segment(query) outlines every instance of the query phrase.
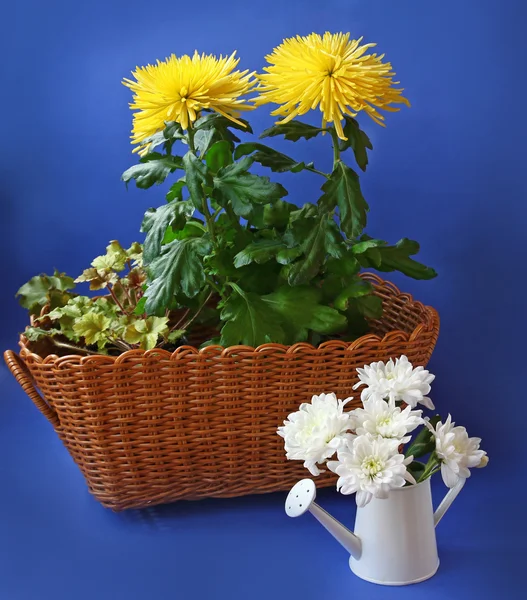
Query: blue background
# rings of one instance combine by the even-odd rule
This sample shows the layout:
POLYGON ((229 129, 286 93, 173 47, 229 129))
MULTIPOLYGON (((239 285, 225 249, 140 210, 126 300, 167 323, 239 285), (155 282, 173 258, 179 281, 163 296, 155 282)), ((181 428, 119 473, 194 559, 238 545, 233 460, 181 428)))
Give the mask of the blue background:
MULTIPOLYGON (((361 119, 375 147, 361 185, 371 206, 368 233, 394 242, 404 235, 422 242, 421 260, 437 269, 440 277, 430 282, 416 282, 394 275, 389 278, 441 312, 442 331, 430 368, 438 376, 433 388, 436 405, 482 438, 492 460, 487 470, 477 472, 438 529, 442 567, 436 578, 409 589, 384 589, 360 582, 349 573, 345 553, 309 516, 292 522, 282 514, 283 494, 179 504, 122 514, 105 511, 87 493, 81 476, 53 432, 2 366, 0 380, 0 600, 224 598, 328 599, 361 594, 368 598, 524 597, 517 588, 525 558, 523 505, 527 499, 523 456, 525 299, 521 292, 525 263, 526 188, 525 169, 525 9, 521 0, 444 0, 432 3, 421 0, 287 0, 203 2, 94 0, 88 3, 25 1, 2 6, 0 84, 2 134, 0 169, 0 348, 15 348, 27 318, 12 296, 32 275, 57 268, 78 275, 112 238, 127 243, 140 238, 139 225, 145 209, 163 203, 163 188, 126 191, 119 174, 131 165, 129 91, 119 83, 135 66, 196 49, 217 54, 238 50, 243 68, 261 70, 264 56, 287 35, 343 30, 377 43, 393 65, 413 107, 387 116, 387 129, 361 119)), ((301 144, 276 143, 276 147, 329 169, 329 138, 301 144)), ((282 176, 294 202, 315 201, 320 182, 313 174, 282 176)), ((353 523, 353 501, 330 490, 321 493, 321 503, 349 524, 353 523)), ((273 122, 264 106, 249 117, 256 132, 273 122)))

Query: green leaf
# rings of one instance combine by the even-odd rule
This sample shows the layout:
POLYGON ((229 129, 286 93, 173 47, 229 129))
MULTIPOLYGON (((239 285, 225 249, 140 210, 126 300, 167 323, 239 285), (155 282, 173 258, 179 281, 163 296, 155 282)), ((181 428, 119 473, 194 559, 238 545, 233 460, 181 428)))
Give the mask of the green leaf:
POLYGON ((127 185, 130 180, 134 179, 137 187, 145 190, 155 184, 159 184, 163 183, 168 175, 177 169, 182 169, 183 165, 181 157, 177 156, 163 156, 154 152, 142 158, 140 163, 129 168, 122 175, 122 179, 127 185))
MULTIPOLYGON (((432 433, 427 427, 423 427, 409 445, 405 452, 405 457, 412 456, 418 458, 426 455, 435 450, 436 445, 435 442, 435 438, 432 433)), ((429 422, 434 428, 441 419, 442 418, 438 415, 433 416, 435 417, 430 418, 429 422)))
POLYGON ((357 256, 363 267, 374 267, 380 271, 386 272, 399 271, 406 275, 415 279, 430 279, 437 276, 436 271, 409 257, 415 255, 419 250, 419 243, 403 237, 395 246, 383 246, 369 249, 357 256))
POLYGON ((163 131, 163 135, 166 140, 182 140, 187 139, 180 124, 175 121, 166 121, 165 124, 165 128, 163 131))
POLYGON ((359 298, 371 294, 373 290, 373 286, 369 283, 358 277, 345 287, 336 298, 334 303, 336 308, 344 312, 348 307, 350 298, 359 298))
POLYGON ((247 120, 239 118, 236 120, 243 124, 241 125, 217 113, 212 112, 206 114, 195 121, 193 128, 196 131, 200 130, 229 128, 233 128, 253 134, 253 130, 247 120))
MULTIPOLYGON (((19 299, 19 303, 25 308, 29 310, 31 314, 39 314, 42 308, 50 302, 50 293, 54 290, 64 292, 75 287, 74 280, 63 273, 55 271, 53 276, 43 275, 33 277, 27 283, 20 287, 16 294, 19 299)), ((72 296, 68 293, 65 297, 66 301, 72 296)))
POLYGON ((263 131, 259 138, 273 137, 280 135, 284 136, 286 140, 295 141, 301 138, 309 139, 315 137, 325 129, 312 126, 296 120, 293 120, 287 123, 275 125, 263 131))
POLYGON ((246 292, 233 282, 229 283, 234 292, 225 301, 220 317, 225 323, 221 331, 221 345, 228 346, 242 344, 255 347, 266 342, 282 343, 285 338, 284 330, 276 321, 276 312, 260 296, 252 292, 246 292))
POLYGON ((168 317, 163 317, 151 316, 146 319, 136 319, 126 327, 124 334, 124 340, 129 343, 134 344, 140 344, 141 348, 147 350, 155 348, 158 342, 159 337, 168 334, 168 317))
POLYGON ((340 141, 339 145, 341 153, 351 147, 353 150, 357 163, 362 170, 365 171, 368 164, 368 160, 367 149, 373 149, 371 142, 365 132, 361 130, 357 121, 348 115, 345 115, 346 122, 344 128, 344 135, 349 139, 340 141))
POLYGON ((207 152, 205 158, 208 169, 213 173, 217 173, 222 168, 231 165, 233 162, 231 142, 225 140, 221 140, 214 143, 207 152))
POLYGON ((183 198, 182 189, 186 186, 186 182, 184 178, 182 178, 171 186, 167 194, 166 193, 166 198, 167 202, 172 202, 173 200, 177 200, 181 201, 183 198))
POLYGON ((189 237, 179 240, 174 240, 162 248, 161 253, 149 266, 149 284, 145 294, 147 298, 144 311, 149 314, 156 314, 170 304, 173 295, 180 291, 189 298, 196 296, 205 282, 205 274, 203 268, 203 257, 211 251, 209 242, 200 237, 189 237))
POLYGON ((60 331, 56 329, 45 330, 38 327, 28 326, 24 332, 25 337, 31 342, 35 342, 43 337, 56 335, 60 333, 60 331))
POLYGON ((280 240, 262 239, 250 244, 234 257, 234 264, 236 268, 238 268, 255 262, 259 264, 266 262, 275 256, 281 250, 285 249, 285 244, 280 240))
MULTIPOLYGON (((269 168, 274 172, 288 172, 286 171, 298 172, 306 168, 305 163, 296 161, 292 158, 269 147, 259 143, 249 142, 238 145, 234 153, 234 158, 238 159, 246 155, 252 154, 252 158, 261 165, 269 168)), ((308 166, 314 166, 311 162, 308 166)))
POLYGON ((367 218, 366 214, 369 208, 363 196, 360 188, 359 179, 356 173, 341 161, 338 161, 329 179, 323 184, 322 189, 324 195, 319 199, 319 204, 328 210, 332 210, 337 204, 339 208, 341 228, 350 239, 359 236, 366 225, 367 218))
POLYGON ((353 254, 361 254, 370 249, 371 248, 375 248, 385 246, 386 242, 382 240, 376 239, 367 239, 354 244, 351 248, 353 254))
POLYGON ((377 296, 372 294, 358 297, 353 299, 359 312, 367 319, 381 319, 383 312, 383 308, 382 299, 377 296))
POLYGON ((80 337, 84 337, 86 345, 91 345, 97 343, 101 349, 109 339, 111 320, 103 314, 98 312, 89 312, 83 315, 73 324, 73 331, 80 337))
POLYGON ((332 218, 328 214, 324 213, 315 221, 303 242, 302 247, 304 251, 304 256, 298 261, 293 264, 289 272, 288 279, 290 285, 294 286, 309 282, 319 273, 324 262, 328 254, 337 258, 342 255, 341 242, 338 237, 338 232, 335 224, 332 218))
POLYGON ((251 174, 247 172, 253 161, 252 158, 247 157, 235 163, 221 169, 214 178, 214 185, 213 198, 222 206, 231 205, 234 211, 238 216, 247 217, 251 212, 254 203, 265 204, 271 203, 286 195, 287 191, 279 184, 270 182, 269 178, 251 174))
POLYGON ((206 165, 198 158, 189 151, 183 158, 183 162, 186 173, 186 184, 190 194, 190 197, 196 209, 203 211, 204 194, 203 185, 207 185, 209 181, 208 171, 206 165))
POLYGON ((162 243, 169 224, 175 229, 179 229, 183 228, 188 218, 192 216, 194 212, 194 207, 190 201, 183 201, 181 202, 173 202, 162 206, 156 209, 152 208, 145 213, 141 227, 141 231, 147 233, 143 250, 143 259, 145 264, 148 264, 158 256, 161 250, 162 243))
POLYGON ((407 469, 414 478, 417 481, 424 472, 425 468, 424 464, 418 461, 414 461, 408 465, 407 469))
POLYGON ((136 306, 134 310, 133 314, 137 315, 141 315, 145 313, 145 307, 147 299, 144 295, 139 301, 136 306))
POLYGON ((306 340, 309 329, 322 334, 331 334, 342 330, 347 324, 346 318, 335 309, 321 304, 321 290, 307 286, 292 287, 288 286, 279 287, 274 293, 263 296, 263 300, 277 313, 278 319, 289 335, 288 343, 306 340))
POLYGON ((293 204, 280 200, 279 200, 271 204, 265 205, 263 212, 263 224, 267 227, 273 227, 279 229, 285 228, 287 226, 291 212, 297 210, 297 207, 293 204))
POLYGON ((106 248, 106 254, 96 257, 91 264, 95 269, 103 271, 104 270, 109 270, 119 272, 123 270, 128 259, 128 255, 126 251, 117 240, 112 240, 106 248))

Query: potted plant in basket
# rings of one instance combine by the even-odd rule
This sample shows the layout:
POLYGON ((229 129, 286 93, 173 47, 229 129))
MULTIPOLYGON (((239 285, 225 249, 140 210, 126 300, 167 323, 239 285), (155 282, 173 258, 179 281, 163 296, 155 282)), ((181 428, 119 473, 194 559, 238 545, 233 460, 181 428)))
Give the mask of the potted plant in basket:
POLYGON ((285 488, 295 470, 284 464, 269 470, 269 458, 281 455, 272 432, 297 399, 310 397, 315 382, 342 393, 355 383, 354 367, 405 352, 415 363, 427 363, 439 332, 437 314, 373 275, 361 273, 362 268, 400 272, 417 279, 433 278, 436 272, 413 259, 420 246, 406 237, 393 245, 364 233, 369 206, 362 194, 358 173, 346 162, 351 156, 365 172, 372 143, 355 118, 362 111, 382 125, 382 110, 394 111, 408 102, 395 82, 391 65, 347 34, 327 34, 287 39, 270 54, 263 75, 237 70, 238 58, 207 55, 175 56, 138 69, 123 83, 133 91, 133 142, 140 161, 122 174, 123 181, 144 189, 170 181, 164 204, 146 211, 142 225, 145 241, 124 249, 116 240, 74 281, 62 273, 37 276, 18 290, 20 301, 32 314, 32 323, 22 335, 20 357, 9 352, 5 356, 14 373, 51 420, 86 476, 91 489, 102 502, 117 509, 185 497, 228 495, 285 488), (333 167, 328 173, 256 141, 241 141, 238 134, 253 134, 249 123, 239 115, 269 102, 280 105, 273 113, 285 118, 259 135, 264 139, 281 136, 290 141, 318 138, 332 147, 333 167), (286 188, 253 170, 255 163, 278 173, 310 171, 321 178, 320 192, 301 206, 285 200, 286 188), (116 450, 121 457, 111 475, 103 469, 92 477, 95 437, 94 423, 116 434, 113 448, 101 448, 105 465, 116 450), (196 477, 194 435, 216 430, 217 440, 204 445, 202 477, 196 477), (296 118, 318 107, 322 114, 321 126, 307 124, 296 118), (74 283, 86 282, 99 295, 77 295, 74 283), (116 478, 133 473, 135 485, 119 486, 116 478), (238 450, 223 467, 222 455, 236 444, 238 450), (239 464, 245 464, 246 481, 240 483, 239 464), (83 445, 70 441, 83 434, 83 445))

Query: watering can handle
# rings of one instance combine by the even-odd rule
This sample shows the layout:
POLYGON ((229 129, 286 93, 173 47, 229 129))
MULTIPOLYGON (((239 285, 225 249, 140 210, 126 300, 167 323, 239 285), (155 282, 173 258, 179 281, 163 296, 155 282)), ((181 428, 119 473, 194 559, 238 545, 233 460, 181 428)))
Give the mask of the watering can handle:
POLYGON ((434 513, 434 526, 437 526, 440 521, 461 490, 465 484, 466 479, 460 478, 454 487, 449 490, 438 507, 434 513))

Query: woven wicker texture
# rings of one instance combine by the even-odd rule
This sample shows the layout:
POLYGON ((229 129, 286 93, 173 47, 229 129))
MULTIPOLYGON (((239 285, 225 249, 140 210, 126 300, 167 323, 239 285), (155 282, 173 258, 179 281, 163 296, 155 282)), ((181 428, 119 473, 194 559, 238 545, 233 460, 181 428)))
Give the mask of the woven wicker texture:
MULTIPOLYGON (((333 391, 340 399, 354 395, 352 387, 357 381, 355 369, 371 362, 405 354, 414 365, 426 365, 435 346, 439 328, 439 319, 436 311, 419 303, 375 275, 365 273, 364 278, 374 283, 376 294, 383 299, 384 317, 371 323, 373 333, 351 342, 329 341, 316 348, 304 342, 290 346, 267 344, 257 347, 237 346, 226 348, 211 346, 200 351, 190 346, 180 347, 172 354, 162 350, 131 350, 118 357, 96 356, 40 357, 29 351, 22 335, 20 356, 9 350, 4 355, 7 364, 22 387, 51 423, 84 475, 90 490, 102 504, 115 510, 140 507, 182 499, 209 497, 227 497, 284 490, 307 474, 300 462, 285 460, 283 441, 275 432, 286 417, 314 394, 333 391)), ((318 478, 317 486, 334 485, 335 475, 327 473, 318 478)), ((358 405, 360 394, 356 393, 350 408, 358 405)))

